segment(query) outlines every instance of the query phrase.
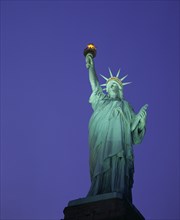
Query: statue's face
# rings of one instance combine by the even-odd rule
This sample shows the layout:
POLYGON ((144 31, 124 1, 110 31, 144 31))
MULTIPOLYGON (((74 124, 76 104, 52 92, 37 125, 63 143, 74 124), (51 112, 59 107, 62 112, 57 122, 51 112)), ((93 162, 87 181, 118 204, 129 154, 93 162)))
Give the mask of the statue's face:
POLYGON ((122 98, 123 94, 122 87, 118 85, 118 83, 114 81, 110 81, 107 86, 107 91, 110 97, 114 98, 117 97, 122 98))

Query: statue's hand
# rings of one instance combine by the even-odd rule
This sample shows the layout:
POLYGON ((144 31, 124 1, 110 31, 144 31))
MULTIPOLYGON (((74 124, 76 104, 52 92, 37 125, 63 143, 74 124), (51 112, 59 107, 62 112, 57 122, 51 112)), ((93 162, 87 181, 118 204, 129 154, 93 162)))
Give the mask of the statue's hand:
POLYGON ((92 54, 88 53, 86 56, 86 68, 89 69, 94 67, 94 63, 92 54))
POLYGON ((144 127, 146 123, 147 111, 148 105, 147 104, 143 106, 140 110, 138 114, 139 120, 139 128, 141 131, 144 127))
POLYGON ((139 129, 142 130, 144 128, 146 121, 147 112, 146 111, 148 106, 147 104, 145 105, 141 108, 139 112, 135 117, 131 127, 131 131, 132 131, 138 126, 139 129))

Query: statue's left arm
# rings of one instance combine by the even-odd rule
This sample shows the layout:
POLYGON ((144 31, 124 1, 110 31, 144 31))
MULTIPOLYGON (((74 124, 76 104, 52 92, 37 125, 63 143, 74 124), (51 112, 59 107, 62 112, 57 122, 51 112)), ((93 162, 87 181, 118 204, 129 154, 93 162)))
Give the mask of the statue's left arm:
POLYGON ((132 137, 133 144, 137 144, 141 143, 142 140, 145 134, 146 128, 147 109, 148 105, 147 104, 143 106, 137 115, 135 115, 133 122, 131 127, 132 137))

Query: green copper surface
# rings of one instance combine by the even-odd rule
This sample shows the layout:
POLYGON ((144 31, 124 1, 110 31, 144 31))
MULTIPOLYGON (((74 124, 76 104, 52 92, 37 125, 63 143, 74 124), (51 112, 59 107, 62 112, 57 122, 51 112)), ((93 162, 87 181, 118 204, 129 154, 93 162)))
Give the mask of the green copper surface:
MULTIPOLYGON (((89 135, 90 157, 90 164, 91 186, 87 196, 91 196, 101 194, 115 192, 123 194, 125 198, 132 202, 132 197, 131 190, 133 186, 134 162, 133 145, 141 143, 145 133, 146 127, 145 129, 147 113, 146 112, 148 105, 144 105, 137 115, 131 106, 123 97, 123 85, 122 87, 115 81, 111 80, 106 87, 107 94, 104 94, 102 89, 99 84, 94 65, 94 61, 91 54, 86 54, 86 66, 89 72, 89 78, 92 90, 92 92, 89 101, 94 111, 89 122, 89 135)), ((112 72, 110 72, 111 76, 112 72)))

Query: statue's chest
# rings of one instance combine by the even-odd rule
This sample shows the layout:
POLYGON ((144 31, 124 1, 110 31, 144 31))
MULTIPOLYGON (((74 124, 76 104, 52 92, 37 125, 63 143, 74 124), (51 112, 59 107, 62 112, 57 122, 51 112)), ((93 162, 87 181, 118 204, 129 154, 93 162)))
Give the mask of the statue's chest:
POLYGON ((111 102, 107 102, 105 105, 105 109, 106 107, 109 111, 109 113, 113 114, 113 111, 114 113, 118 111, 122 111, 123 112, 124 111, 123 107, 123 103, 119 101, 109 101, 111 102))
POLYGON ((120 118, 125 117, 126 119, 126 113, 124 111, 124 106, 122 101, 111 101, 107 100, 109 101, 104 102, 101 108, 101 111, 105 114, 102 114, 107 116, 105 117, 108 117, 110 119, 119 117, 120 118))

